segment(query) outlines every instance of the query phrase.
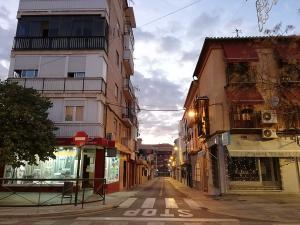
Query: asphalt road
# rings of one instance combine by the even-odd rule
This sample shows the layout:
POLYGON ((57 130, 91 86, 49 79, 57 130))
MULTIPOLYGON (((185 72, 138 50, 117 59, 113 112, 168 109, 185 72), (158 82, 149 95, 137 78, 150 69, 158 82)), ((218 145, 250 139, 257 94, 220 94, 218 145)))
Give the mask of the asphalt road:
POLYGON ((139 190, 135 197, 129 198, 122 203, 118 207, 111 210, 75 216, 48 218, 33 218, 4 221, 0 221, 0 224, 11 224, 34 225, 240 225, 286 225, 281 223, 268 223, 257 221, 246 221, 238 218, 238 214, 235 218, 222 215, 222 214, 211 213, 201 202, 189 198, 184 194, 180 192, 165 178, 159 178, 154 180, 151 186, 147 186, 139 190))

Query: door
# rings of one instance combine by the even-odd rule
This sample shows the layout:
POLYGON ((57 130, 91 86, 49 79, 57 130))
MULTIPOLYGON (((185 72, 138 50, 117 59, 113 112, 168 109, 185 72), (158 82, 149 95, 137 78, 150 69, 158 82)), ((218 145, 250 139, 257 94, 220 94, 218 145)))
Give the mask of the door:
POLYGON ((125 160, 123 163, 123 188, 126 188, 127 184, 127 163, 125 160))
POLYGON ((280 186, 280 182, 279 163, 278 158, 260 158, 260 168, 262 184, 265 186, 280 186))

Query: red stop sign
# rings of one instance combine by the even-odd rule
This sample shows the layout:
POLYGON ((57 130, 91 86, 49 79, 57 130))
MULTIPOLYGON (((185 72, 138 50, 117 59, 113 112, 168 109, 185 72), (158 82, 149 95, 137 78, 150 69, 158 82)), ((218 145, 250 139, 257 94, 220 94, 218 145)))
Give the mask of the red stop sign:
POLYGON ((74 142, 76 146, 80 147, 84 145, 85 145, 88 140, 88 134, 84 131, 78 131, 73 138, 74 142))

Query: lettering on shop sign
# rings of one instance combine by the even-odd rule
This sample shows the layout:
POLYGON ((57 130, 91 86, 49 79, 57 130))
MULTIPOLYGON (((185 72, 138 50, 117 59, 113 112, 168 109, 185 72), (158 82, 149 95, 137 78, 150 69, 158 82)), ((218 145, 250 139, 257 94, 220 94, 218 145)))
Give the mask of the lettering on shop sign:
POLYGON ((175 213, 180 217, 186 218, 190 218, 194 216, 193 215, 190 210, 180 210, 182 209, 175 210, 172 212, 171 213, 170 209, 165 209, 163 213, 158 213, 157 209, 137 209, 133 210, 128 210, 124 212, 123 216, 130 217, 135 217, 141 215, 139 216, 148 217, 153 217, 157 216, 164 217, 175 217, 175 213))

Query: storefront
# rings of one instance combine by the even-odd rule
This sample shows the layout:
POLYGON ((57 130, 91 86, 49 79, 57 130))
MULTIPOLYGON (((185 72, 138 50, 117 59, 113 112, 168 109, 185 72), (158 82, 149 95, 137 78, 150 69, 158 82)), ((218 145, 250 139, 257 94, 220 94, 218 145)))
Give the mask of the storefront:
POLYGON ((226 162, 228 175, 228 186, 229 190, 262 190, 266 191, 271 190, 281 190, 285 192, 297 192, 299 191, 297 182, 299 178, 297 177, 299 173, 296 163, 297 163, 296 157, 300 157, 300 149, 293 137, 287 136, 283 136, 276 139, 265 140, 259 135, 231 135, 231 144, 227 146, 228 153, 226 162))
MULTIPOLYGON (((24 161, 24 165, 17 168, 13 168, 9 165, 6 165, 4 169, 3 178, 12 179, 17 179, 14 181, 8 181, 1 184, 4 186, 12 186, 18 188, 27 187, 27 191, 31 191, 37 187, 42 187, 46 191, 54 191, 59 190, 55 187, 61 187, 64 182, 64 179, 77 179, 77 169, 79 164, 79 178, 86 178, 90 180, 85 183, 85 187, 96 188, 101 183, 105 173, 104 169, 105 159, 105 149, 114 147, 114 141, 110 141, 102 138, 89 139, 83 147, 79 148, 75 146, 72 138, 65 138, 63 139, 56 139, 59 145, 54 154, 56 159, 50 159, 44 162, 39 160, 38 156, 36 156, 37 165, 30 165, 24 161), (42 181, 38 179, 46 179, 42 181), (77 162, 80 158, 80 163, 77 162)), ((116 171, 114 168, 112 171, 116 171)), ((112 177, 117 175, 111 175, 112 177)))

